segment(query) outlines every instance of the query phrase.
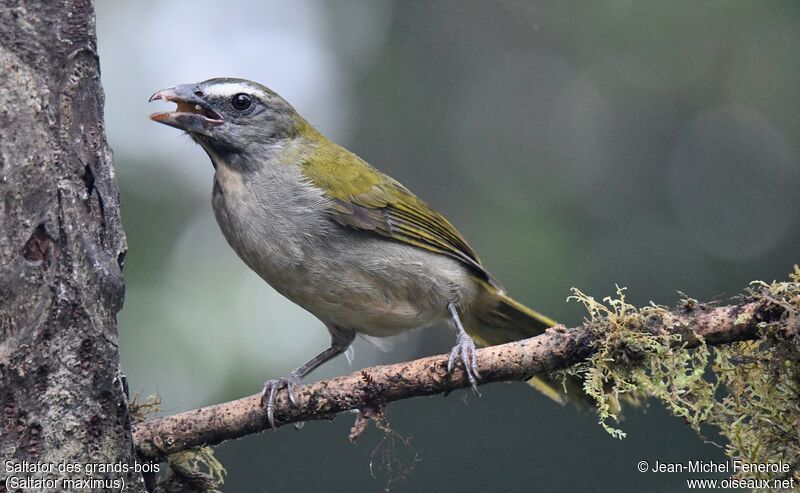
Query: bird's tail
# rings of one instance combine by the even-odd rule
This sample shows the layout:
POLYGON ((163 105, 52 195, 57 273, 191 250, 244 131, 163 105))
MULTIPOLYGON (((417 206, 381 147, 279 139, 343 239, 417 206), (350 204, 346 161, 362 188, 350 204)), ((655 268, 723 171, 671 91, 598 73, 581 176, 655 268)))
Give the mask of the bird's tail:
MULTIPOLYGON (((514 300, 492 286, 487 284, 470 312, 470 318, 465 324, 465 328, 470 335, 480 345, 496 345, 532 337, 543 333, 546 329, 555 325, 555 321, 537 312, 514 300)), ((582 406, 587 403, 588 396, 583 392, 581 378, 568 376, 564 382, 551 378, 546 375, 537 375, 527 382, 536 389, 552 399, 562 404, 572 402, 582 406)))

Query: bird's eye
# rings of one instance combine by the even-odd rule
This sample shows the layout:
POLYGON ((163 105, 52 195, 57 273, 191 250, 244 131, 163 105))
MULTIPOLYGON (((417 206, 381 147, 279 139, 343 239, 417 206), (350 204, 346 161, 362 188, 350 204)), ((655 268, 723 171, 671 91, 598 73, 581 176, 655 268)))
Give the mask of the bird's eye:
POLYGON ((242 111, 248 109, 252 104, 252 97, 244 93, 240 93, 233 96, 231 100, 231 104, 235 110, 242 111))

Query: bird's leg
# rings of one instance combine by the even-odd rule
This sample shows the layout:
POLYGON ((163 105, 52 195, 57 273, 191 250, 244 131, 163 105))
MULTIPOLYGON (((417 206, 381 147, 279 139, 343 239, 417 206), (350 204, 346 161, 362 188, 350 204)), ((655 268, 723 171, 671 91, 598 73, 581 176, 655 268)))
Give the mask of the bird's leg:
POLYGON ((448 360, 447 369, 448 373, 452 373, 457 360, 461 361, 466 375, 473 391, 477 396, 481 396, 477 389, 477 380, 480 376, 478 369, 476 348, 473 340, 467 333, 464 328, 454 304, 449 302, 448 309, 457 333, 457 340, 455 345, 452 349, 448 360))
POLYGON ((274 408, 277 391, 282 388, 286 388, 290 401, 294 405, 298 404, 294 388, 300 384, 302 379, 318 367, 342 353, 346 351, 355 338, 355 332, 337 327, 329 324, 328 328, 331 334, 331 346, 318 354, 306 363, 302 365, 284 377, 269 380, 264 383, 261 396, 262 405, 266 407, 268 420, 272 429, 276 428, 274 420, 274 408))

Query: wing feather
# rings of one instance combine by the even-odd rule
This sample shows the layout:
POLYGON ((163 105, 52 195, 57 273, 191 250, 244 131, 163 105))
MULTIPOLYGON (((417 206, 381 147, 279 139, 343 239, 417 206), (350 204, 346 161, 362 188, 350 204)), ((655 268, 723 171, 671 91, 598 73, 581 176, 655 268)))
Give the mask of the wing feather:
POLYGON ((339 147, 332 149, 320 147, 301 164, 304 174, 310 182, 323 189, 333 203, 330 212, 332 219, 342 225, 369 232, 391 239, 451 257, 463 263, 480 277, 499 287, 497 283, 482 266, 476 253, 451 223, 400 183, 375 169, 355 155, 339 147), (326 168, 320 171, 319 163, 325 163, 326 168), (314 168, 308 165, 314 161, 314 168))

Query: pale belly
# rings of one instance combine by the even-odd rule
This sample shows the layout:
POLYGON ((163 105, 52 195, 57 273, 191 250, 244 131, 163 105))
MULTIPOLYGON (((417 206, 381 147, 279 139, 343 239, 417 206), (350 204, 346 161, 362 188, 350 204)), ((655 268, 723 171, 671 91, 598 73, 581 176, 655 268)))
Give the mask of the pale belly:
POLYGON ((404 331, 429 325, 448 318, 447 305, 452 302, 460 305, 464 295, 461 285, 469 283, 463 268, 456 262, 441 256, 412 248, 386 240, 357 238, 344 240, 338 245, 327 245, 307 255, 303 264, 291 270, 288 278, 280 273, 264 271, 259 274, 280 292, 324 321, 352 329, 360 333, 378 337, 395 335, 404 331))
POLYGON ((460 284, 470 284, 463 269, 458 263, 447 258, 403 246, 386 240, 360 240, 356 245, 350 240, 332 242, 305 251, 302 260, 287 261, 286 252, 276 245, 240 255, 248 265, 277 291, 327 323, 351 329, 359 333, 379 337, 392 336, 408 330, 429 325, 448 318, 447 306, 451 301, 460 305, 464 295, 460 284))

